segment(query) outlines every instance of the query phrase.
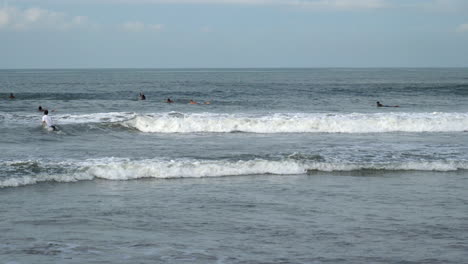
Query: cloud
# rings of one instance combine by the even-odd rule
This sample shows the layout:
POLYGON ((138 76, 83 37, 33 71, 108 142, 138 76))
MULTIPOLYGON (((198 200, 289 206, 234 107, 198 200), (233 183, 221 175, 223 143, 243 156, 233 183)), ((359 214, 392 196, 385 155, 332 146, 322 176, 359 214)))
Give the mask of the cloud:
POLYGON ((104 4, 108 5, 121 4, 138 4, 142 5, 153 4, 164 4, 168 5, 172 4, 207 5, 238 5, 261 6, 267 6, 294 7, 305 8, 309 10, 343 11, 354 10, 367 10, 387 8, 405 9, 436 12, 461 12, 468 13, 468 0, 15 0, 36 5, 47 3, 58 3, 62 4, 66 3, 73 4, 77 3, 90 5, 97 4, 101 5, 104 4))
POLYGON ((439 12, 461 12, 468 13, 468 0, 15 0, 27 3, 42 4, 47 2, 52 3, 58 3, 62 4, 67 3, 92 4, 180 4, 185 4, 224 5, 244 5, 296 6, 310 9, 321 10, 351 10, 370 9, 393 8, 412 9, 439 12))
POLYGON ((336 9, 340 10, 347 9, 371 9, 389 7, 391 0, 91 0, 68 0, 68 2, 80 2, 95 3, 118 4, 190 4, 197 5, 195 4, 212 5, 247 5, 268 6, 266 5, 275 6, 293 6, 306 7, 310 9, 336 9))
MULTIPOLYGON (((57 12, 41 8, 29 8, 23 9, 5 6, 0 8, 0 31, 23 31, 43 29, 65 31, 71 29, 81 28, 94 29, 103 28, 96 24, 92 24, 86 16, 71 16, 61 12, 57 12)), ((141 32, 145 31, 150 32, 158 32, 163 31, 165 25, 159 24, 147 24, 137 21, 130 21, 120 25, 120 29, 127 32, 141 32)))
POLYGON ((9 11, 8 13, 6 8, 1 8, 0 11, 0 29, 5 27, 9 24, 10 18, 9 11))
POLYGON ((129 32, 139 32, 148 31, 159 32, 163 30, 164 26, 161 24, 146 24, 142 22, 138 21, 131 21, 125 23, 121 25, 121 29, 124 31, 129 32))
POLYGON ((466 24, 462 24, 457 27, 456 31, 461 33, 468 32, 468 23, 464 23, 466 24))
POLYGON ((289 5, 303 7, 308 9, 321 10, 341 10, 364 9, 373 9, 386 8, 391 6, 386 0, 318 0, 312 1, 298 0, 289 2, 288 1, 289 5))
POLYGON ((154 3, 177 4, 227 4, 250 5, 268 5, 291 6, 297 6, 322 9, 358 9, 380 8, 389 6, 387 0, 135 0, 131 2, 154 3))
POLYGON ((146 26, 149 30, 155 31, 159 31, 158 32, 163 30, 164 26, 161 24, 150 24, 146 26))
POLYGON ((88 18, 84 16, 78 16, 72 17, 60 12, 56 12, 40 8, 33 8, 21 9, 14 7, 9 7, 5 6, 5 7, 0 8, 0 30, 7 30, 22 31, 34 29, 41 29, 64 30, 81 26, 87 24, 88 18))
POLYGON ((145 26, 142 22, 127 22, 122 25, 122 29, 125 31, 132 32, 140 32, 144 30, 145 26))

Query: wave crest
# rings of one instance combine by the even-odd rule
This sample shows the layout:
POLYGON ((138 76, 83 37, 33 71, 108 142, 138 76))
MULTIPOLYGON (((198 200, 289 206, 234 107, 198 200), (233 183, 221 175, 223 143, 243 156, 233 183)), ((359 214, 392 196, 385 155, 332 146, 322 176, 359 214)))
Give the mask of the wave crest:
POLYGON ((235 132, 258 133, 372 133, 395 132, 461 132, 468 129, 468 113, 384 113, 364 114, 360 113, 342 114, 307 114, 303 113, 295 114, 279 114, 263 115, 219 114, 206 113, 198 114, 191 113, 175 115, 169 114, 138 115, 133 119, 120 123, 126 127, 149 133, 230 133, 235 132))
MULTIPOLYGON (((268 174, 285 175, 293 175, 310 173, 314 171, 324 171, 328 172, 343 171, 375 170, 392 171, 402 170, 407 171, 452 171, 468 169, 468 161, 464 160, 453 161, 449 160, 441 161, 414 161, 383 163, 373 162, 366 163, 336 162, 328 162, 316 158, 299 160, 295 157, 276 160, 257 159, 232 161, 228 160, 139 160, 117 159, 113 158, 89 160, 77 162, 61 162, 60 164, 35 161, 26 161, 10 162, 10 164, 22 163, 21 167, 30 164, 44 169, 29 175, 19 175, 12 170, 8 173, 10 176, 0 180, 0 187, 13 187, 51 181, 60 182, 71 182, 96 179, 119 180, 128 180, 144 178, 157 178, 161 179, 174 178, 189 178, 212 177, 268 174), (63 168, 52 173, 49 166, 60 167, 63 168)), ((4 162, 1 166, 8 166, 4 162)))
MULTIPOLYGON (((112 112, 108 113, 76 114, 53 114, 52 119, 59 125, 86 124, 92 123, 97 124, 109 124, 121 126, 147 133, 232 133, 236 132, 253 133, 374 133, 397 132, 457 132, 468 131, 468 113, 349 113, 343 114, 321 113, 293 113, 251 114, 193 113, 182 113, 174 112, 164 113, 142 114, 130 112, 112 112)), ((0 120, 14 126, 18 124, 37 124, 41 114, 15 114, 5 113, 0 115, 0 120)))

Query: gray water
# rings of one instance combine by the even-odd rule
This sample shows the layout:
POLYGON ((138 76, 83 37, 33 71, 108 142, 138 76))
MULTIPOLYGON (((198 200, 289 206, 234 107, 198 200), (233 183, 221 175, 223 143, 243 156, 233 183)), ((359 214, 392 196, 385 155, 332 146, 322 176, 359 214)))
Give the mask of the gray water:
POLYGON ((468 69, 242 69, 166 70, 141 69, 133 70, 0 70, 0 216, 0 261, 6 263, 461 263, 467 259, 468 210, 467 206, 468 168, 468 69), (36 110, 39 105, 47 109, 61 131, 53 132, 41 127, 41 112, 36 110), (136 100, 139 92, 144 92, 148 100, 136 100), (388 105, 400 107, 376 107, 376 100, 388 105), (7 99, 10 92, 15 93, 16 99, 7 99), (188 105, 190 98, 201 104, 188 105), (164 103, 170 97, 175 103, 164 103))

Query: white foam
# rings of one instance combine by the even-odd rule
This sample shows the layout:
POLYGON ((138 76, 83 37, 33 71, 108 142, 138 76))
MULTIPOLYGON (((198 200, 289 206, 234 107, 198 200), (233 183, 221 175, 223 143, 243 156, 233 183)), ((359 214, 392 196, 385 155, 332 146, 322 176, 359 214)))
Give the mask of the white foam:
POLYGON ((256 159, 245 161, 212 161, 198 160, 160 161, 150 160, 135 162, 113 162, 101 165, 90 167, 85 173, 97 178, 116 180, 124 180, 142 178, 175 178, 198 177, 212 177, 242 175, 265 174, 300 174, 306 172, 306 167, 294 161, 272 161, 256 159))
MULTIPOLYGON (((49 114, 56 124, 68 124, 91 123, 101 123, 122 122, 130 119, 135 118, 136 114, 132 112, 110 112, 106 113, 77 114, 50 113, 49 114)), ((32 124, 41 123, 42 113, 38 112, 37 114, 7 113, 0 114, 5 122, 12 124, 16 124, 21 123, 32 124)))
MULTIPOLYGON (((269 174, 286 175, 304 174, 310 171, 326 171, 330 172, 337 171, 376 170, 392 171, 396 170, 433 171, 454 171, 462 169, 468 169, 468 161, 464 160, 454 161, 418 161, 383 163, 364 163, 334 162, 286 159, 276 161, 260 159, 232 161, 224 160, 160 160, 156 159, 142 160, 135 160, 109 158, 105 159, 97 159, 75 162, 71 161, 62 163, 61 166, 68 167, 67 173, 53 174, 41 174, 32 176, 10 177, 0 181, 0 187, 13 187, 51 181, 60 182, 73 182, 83 180, 101 179, 114 180, 129 180, 143 178, 157 178, 161 179, 172 178, 189 178, 269 174)), ((45 163, 40 166, 46 167, 45 163)))
POLYGON ((133 119, 123 122, 122 125, 144 132, 153 133, 179 133, 212 132, 223 133, 236 132, 259 133, 313 133, 317 132, 328 133, 360 133, 403 132, 461 132, 468 129, 468 113, 381 113, 365 114, 361 113, 339 114, 306 113, 286 114, 254 115, 232 114, 195 113, 174 115, 167 114, 138 115, 133 119))
MULTIPOLYGON (((226 133, 235 132, 258 133, 372 133, 395 132, 460 132, 468 130, 468 113, 359 113, 336 114, 326 113, 279 113, 258 115, 248 114, 193 113, 172 113, 138 114, 131 112, 110 112, 108 113, 72 114, 50 113, 54 121, 57 125, 68 124, 91 123, 112 123, 116 122, 126 127, 149 133, 226 133)), ((12 125, 22 123, 40 123, 41 113, 33 114, 17 114, 5 113, 0 115, 4 121, 12 125)))
POLYGON ((42 182, 73 182, 85 180, 93 180, 92 176, 84 174, 76 175, 57 174, 53 175, 48 175, 28 176, 9 178, 4 180, 0 180, 0 188, 5 187, 17 187, 21 186, 30 185, 42 182))
POLYGON ((377 163, 379 162, 367 163, 334 163, 320 162, 314 163, 309 165, 308 171, 326 171, 330 172, 337 171, 347 171, 370 170, 397 171, 401 170, 404 171, 435 171, 446 172, 451 171, 464 170, 468 169, 468 161, 404 161, 406 162, 377 163))
POLYGON ((134 118, 135 118, 136 114, 131 112, 110 112, 108 113, 103 113, 81 114, 62 114, 54 115, 53 117, 56 122, 62 124, 90 123, 103 123, 120 122, 134 118))

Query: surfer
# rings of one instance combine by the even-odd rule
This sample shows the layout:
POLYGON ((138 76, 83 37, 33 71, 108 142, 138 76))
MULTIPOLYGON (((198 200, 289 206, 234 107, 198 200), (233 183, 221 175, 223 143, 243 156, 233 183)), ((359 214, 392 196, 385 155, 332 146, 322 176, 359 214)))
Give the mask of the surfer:
MULTIPOLYGON (((43 112, 47 110, 48 109, 46 109, 41 106, 39 106, 38 109, 39 112, 43 112)), ((55 112, 55 110, 51 110, 51 112, 55 112)))
POLYGON ((191 99, 190 98, 189 104, 198 104, 198 103, 194 101, 191 99))
POLYGON ((140 100, 146 100, 146 98, 144 94, 142 93, 140 93, 139 96, 140 100))
POLYGON ((15 97, 13 93, 10 93, 9 99, 15 99, 15 97))
POLYGON ((167 98, 166 103, 174 103, 174 101, 169 98, 167 98))
POLYGON ((48 110, 44 110, 44 114, 42 118, 42 124, 47 126, 48 127, 52 128, 53 131, 57 131, 58 130, 56 126, 54 124, 50 116, 48 116, 48 110))
POLYGON ((394 106, 385 105, 381 104, 378 100, 377 103, 376 101, 377 107, 400 107, 398 105, 394 106))

